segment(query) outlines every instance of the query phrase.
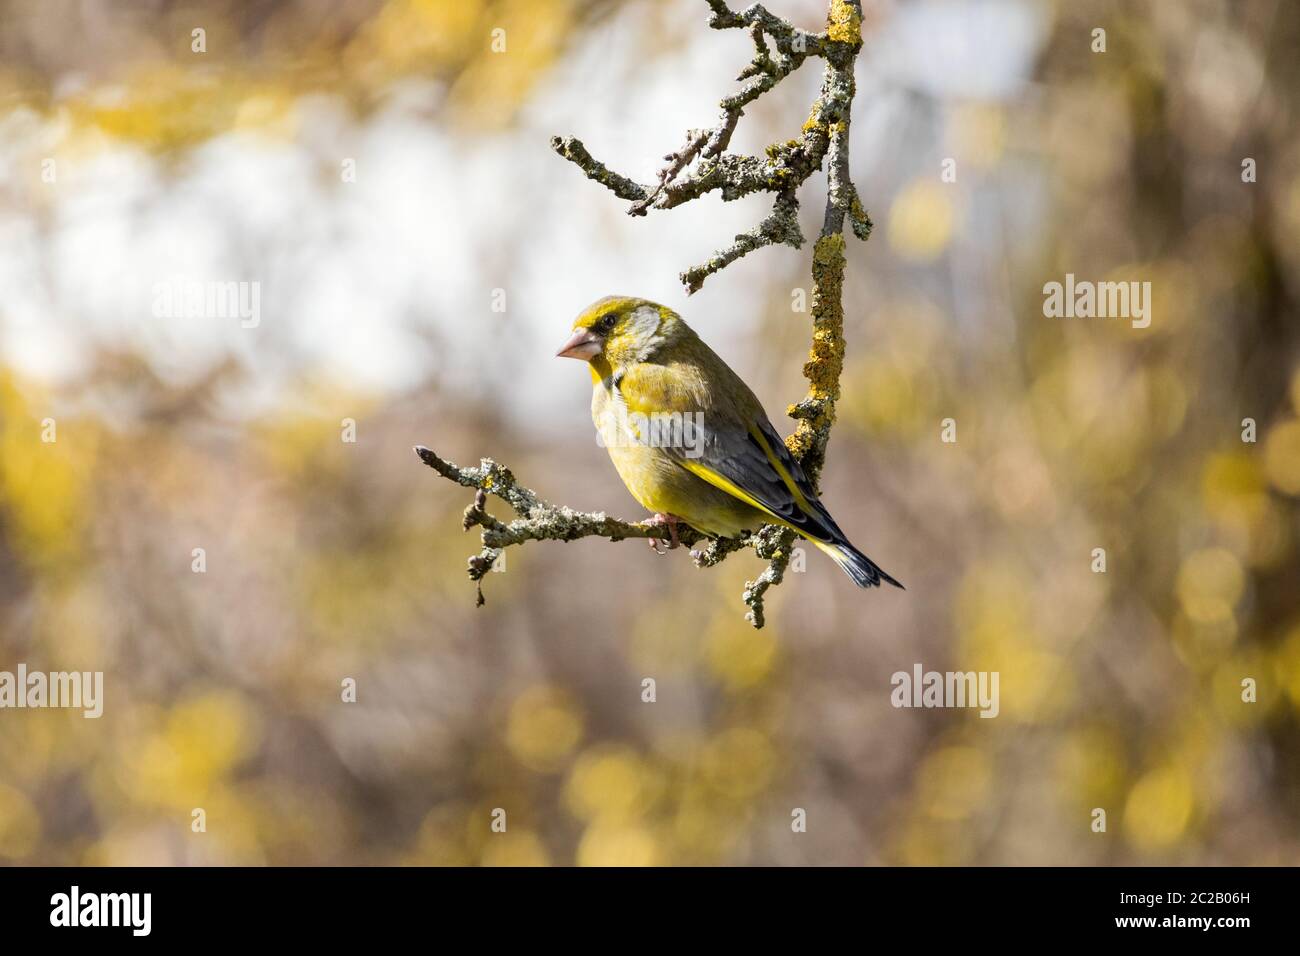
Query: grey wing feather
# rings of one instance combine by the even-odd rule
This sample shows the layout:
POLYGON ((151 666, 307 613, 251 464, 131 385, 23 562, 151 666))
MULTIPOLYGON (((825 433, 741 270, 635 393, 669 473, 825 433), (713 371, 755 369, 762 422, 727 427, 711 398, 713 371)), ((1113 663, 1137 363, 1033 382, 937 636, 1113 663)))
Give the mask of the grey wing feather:
MULTIPOLYGON (((756 423, 757 430, 807 503, 807 511, 800 507, 791 491, 769 459, 762 445, 740 421, 728 421, 715 428, 709 420, 697 429, 696 450, 703 450, 697 459, 743 490, 775 515, 816 539, 837 544, 846 542, 846 538, 818 499, 803 469, 791 454, 764 414, 756 423)), ((678 456, 686 457, 686 449, 676 449, 678 456)))

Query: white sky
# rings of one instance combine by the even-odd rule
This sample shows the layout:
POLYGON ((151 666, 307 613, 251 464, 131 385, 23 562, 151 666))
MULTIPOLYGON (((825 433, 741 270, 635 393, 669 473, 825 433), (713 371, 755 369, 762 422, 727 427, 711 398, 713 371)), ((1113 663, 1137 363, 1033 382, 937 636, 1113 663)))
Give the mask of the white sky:
MULTIPOLYGON (((760 308, 765 277, 808 251, 763 249, 709 281, 688 301, 675 276, 759 221, 769 206, 762 196, 726 205, 716 198, 632 220, 621 202, 549 151, 551 134, 574 134, 610 166, 646 182, 689 127, 713 123, 719 98, 751 55, 749 40, 741 31, 708 31, 699 0, 626 7, 583 38, 535 90, 513 131, 472 137, 428 120, 439 91, 413 84, 394 90, 386 107, 359 124, 329 97, 311 96, 297 102, 300 134, 293 142, 240 132, 209 141, 168 171, 145 152, 113 140, 89 158, 60 160, 55 185, 32 174, 46 155, 59 159, 62 122, 22 111, 0 117, 0 196, 0 349, 5 361, 40 379, 69 380, 81 373, 94 344, 142 352, 161 373, 179 382, 198 376, 230 354, 245 360, 269 400, 288 375, 312 366, 366 390, 403 389, 434 373, 449 386, 505 380, 537 397, 528 414, 587 400, 587 382, 570 363, 550 358, 578 309, 606 293, 637 294, 668 303, 717 343, 760 308), (262 320, 256 329, 241 328, 238 318, 157 318, 151 311, 153 285, 175 279, 260 282, 262 320), (675 20, 685 44, 652 60, 644 47, 650 18, 675 20), (342 185, 337 173, 342 156, 357 159, 357 183, 342 185), (490 312, 491 289, 506 289, 507 314, 490 312)), ((1030 3, 934 3, 886 6, 860 60, 854 151, 855 179, 879 181, 880 169, 921 161, 925 146, 883 134, 914 120, 915 98, 1019 96, 1046 26, 1030 3)), ((767 101, 751 108, 732 146, 748 150, 797 133, 820 78, 812 60, 767 101)), ((823 0, 775 0, 768 7, 810 28, 819 25, 823 0)), ((825 192, 819 176, 802 194, 808 234, 815 233, 825 192)), ((889 197, 874 196, 869 203, 879 222, 889 197)))

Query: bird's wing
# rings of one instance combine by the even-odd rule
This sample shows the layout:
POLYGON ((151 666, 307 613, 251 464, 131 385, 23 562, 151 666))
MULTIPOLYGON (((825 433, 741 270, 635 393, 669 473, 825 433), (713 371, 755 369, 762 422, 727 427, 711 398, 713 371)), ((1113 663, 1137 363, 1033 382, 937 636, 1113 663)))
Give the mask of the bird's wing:
POLYGON ((678 454, 678 463, 699 477, 792 526, 810 538, 839 544, 845 540, 843 534, 818 499, 805 473, 765 416, 748 424, 736 423, 729 427, 725 422, 711 429, 706 423, 703 453, 697 459, 678 454))
POLYGON ((804 471, 774 429, 756 398, 740 378, 718 360, 723 372, 711 368, 709 384, 680 367, 644 364, 631 368, 620 384, 629 409, 649 416, 655 412, 681 413, 686 430, 685 441, 663 448, 684 469, 737 498, 790 525, 812 539, 843 544, 845 537, 821 503, 804 471))

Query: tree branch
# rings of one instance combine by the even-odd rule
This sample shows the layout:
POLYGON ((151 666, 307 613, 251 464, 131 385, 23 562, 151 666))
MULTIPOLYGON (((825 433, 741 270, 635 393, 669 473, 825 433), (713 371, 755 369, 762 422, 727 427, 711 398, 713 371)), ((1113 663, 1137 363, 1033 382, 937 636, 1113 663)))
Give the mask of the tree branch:
MULTIPOLYGON (((425 446, 415 446, 414 451, 423 462, 447 479, 476 491, 473 502, 465 509, 461 528, 467 531, 476 526, 481 527, 482 552, 468 560, 470 580, 480 581, 506 547, 542 540, 572 541, 587 537, 602 537, 615 542, 629 538, 656 539, 665 536, 662 527, 651 522, 628 522, 607 516, 604 512, 577 512, 567 507, 552 505, 518 482, 510 470, 491 459, 482 459, 479 466, 459 467, 425 446), (498 497, 513 509, 517 517, 504 523, 486 511, 488 493, 498 497)), ((689 546, 704 540, 710 546, 690 553, 698 566, 707 567, 719 563, 726 554, 748 544, 748 539, 736 539, 734 547, 721 546, 688 526, 679 526, 678 536, 680 543, 689 546)), ((481 588, 478 601, 482 605, 481 588)))
POLYGON ((621 199, 639 201, 646 197, 648 188, 610 170, 592 157, 581 142, 575 138, 554 136, 551 140, 551 146, 556 152, 576 165, 591 179, 605 186, 621 199))
POLYGON ((737 236, 732 245, 718 252, 708 261, 681 274, 680 278, 690 295, 698 290, 706 278, 752 251, 766 245, 785 244, 801 249, 804 240, 797 218, 798 202, 793 192, 779 194, 775 200, 773 213, 755 229, 737 236))
MULTIPOLYGON (((847 219, 855 236, 866 241, 872 226, 849 175, 849 136, 851 105, 855 94, 853 70, 861 45, 861 0, 829 0, 826 32, 811 34, 768 12, 760 3, 734 13, 724 0, 708 0, 710 28, 748 30, 756 50, 752 61, 737 77, 745 86, 720 100, 720 116, 713 128, 688 130, 683 147, 667 155, 655 186, 644 186, 597 161, 576 137, 552 137, 552 149, 630 205, 629 214, 640 217, 652 209, 670 209, 717 191, 725 202, 760 191, 774 194, 773 211, 767 218, 706 261, 680 274, 688 295, 698 290, 707 278, 756 249, 773 244, 803 245, 798 221, 797 191, 827 160, 828 198, 821 232, 814 248, 812 268, 813 344, 803 370, 810 386, 807 395, 787 411, 799 424, 785 442, 817 488, 835 415, 844 355, 842 292, 845 266, 843 227, 847 219), (825 61, 822 85, 798 138, 770 145, 764 158, 726 152, 744 108, 769 91, 812 55, 825 61)), ((662 538, 663 528, 650 522, 632 523, 550 504, 516 481, 510 470, 485 457, 478 467, 460 468, 419 445, 415 453, 443 477, 477 491, 464 515, 463 528, 481 527, 482 552, 469 559, 469 577, 479 584, 478 602, 482 604, 481 580, 506 547, 544 540, 662 538), (486 512, 487 494, 495 495, 512 507, 517 517, 506 523, 486 512)), ((680 524, 679 539, 687 545, 704 543, 690 554, 700 568, 716 565, 732 552, 750 547, 769 564, 756 580, 747 582, 743 595, 748 620, 757 628, 763 627, 765 592, 782 581, 792 555, 796 532, 775 524, 738 538, 712 540, 680 524)))

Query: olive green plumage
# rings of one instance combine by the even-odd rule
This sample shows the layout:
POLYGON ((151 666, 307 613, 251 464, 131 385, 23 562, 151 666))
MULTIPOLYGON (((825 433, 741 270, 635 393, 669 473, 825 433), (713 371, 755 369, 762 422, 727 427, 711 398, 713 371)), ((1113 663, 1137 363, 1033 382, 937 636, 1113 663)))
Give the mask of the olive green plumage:
POLYGON ((574 321, 574 335, 559 354, 588 359, 593 377, 592 418, 619 474, 634 497, 649 511, 678 518, 709 537, 730 537, 770 522, 790 527, 831 556, 861 588, 885 582, 902 586, 851 545, 818 499, 799 463, 792 457, 750 388, 672 310, 640 298, 611 296, 592 304, 574 321))

